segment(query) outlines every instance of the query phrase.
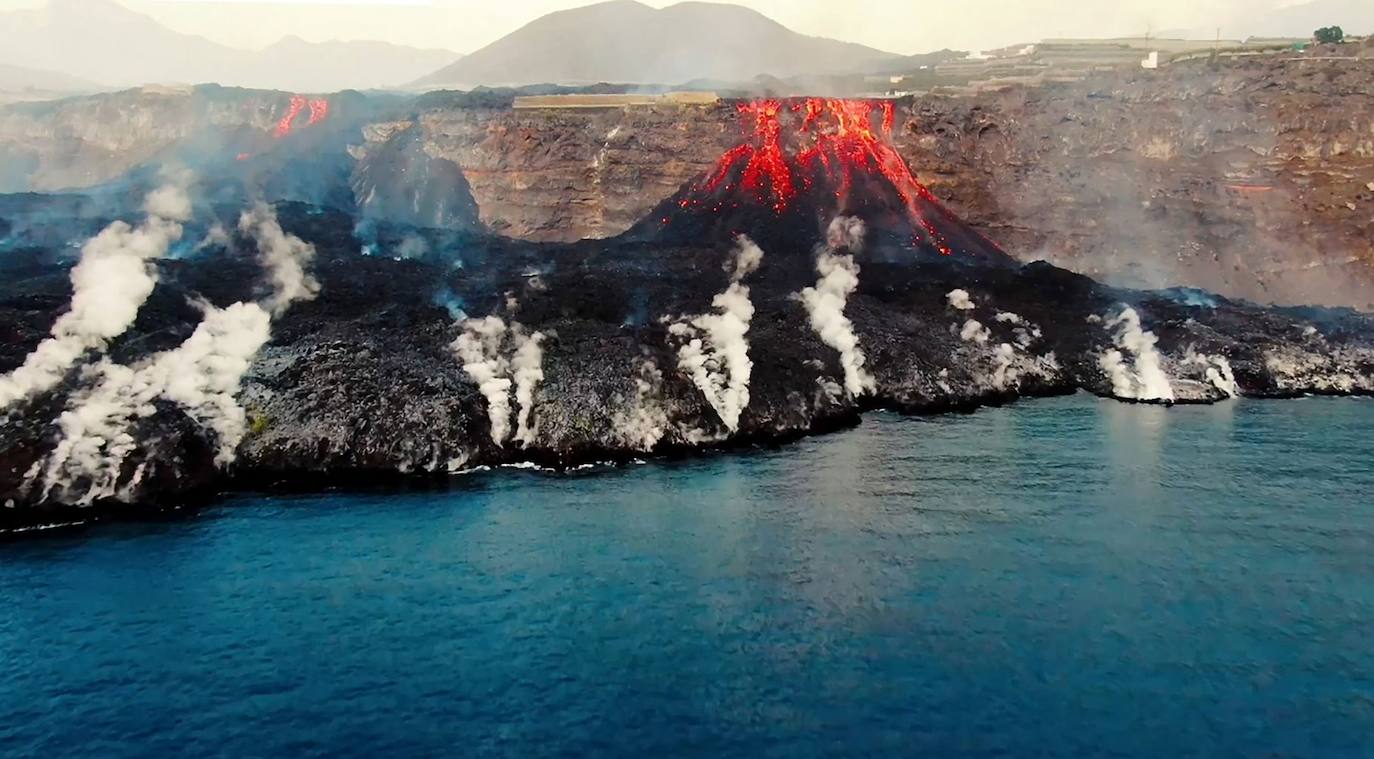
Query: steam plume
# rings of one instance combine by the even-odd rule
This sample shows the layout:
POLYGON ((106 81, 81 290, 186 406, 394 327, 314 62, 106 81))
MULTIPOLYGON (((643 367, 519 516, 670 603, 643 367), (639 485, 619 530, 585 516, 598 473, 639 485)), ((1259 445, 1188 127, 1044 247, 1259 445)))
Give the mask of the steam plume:
POLYGON ((956 289, 949 292, 946 297, 950 306, 958 310, 971 310, 975 308, 974 302, 972 301, 968 292, 962 289, 956 289))
POLYGON ((243 234, 252 236, 257 243, 260 260, 269 273, 273 288, 272 293, 264 305, 275 315, 280 315, 288 306, 297 301, 315 299, 320 289, 320 283, 305 270, 313 260, 316 252, 314 246, 293 235, 284 232, 272 207, 260 202, 250 211, 246 211, 240 216, 239 229, 243 234))
POLYGON ((534 442, 537 432, 530 424, 531 413, 534 405, 534 390, 545 378, 542 368, 542 349, 541 345, 544 335, 538 332, 526 335, 520 325, 514 324, 512 333, 516 346, 512 362, 514 377, 517 412, 517 424, 516 439, 526 447, 534 442))
POLYGON ((157 272, 148 262, 165 256, 170 246, 182 237, 183 224, 191 215, 190 202, 181 184, 173 182, 151 193, 145 201, 146 218, 137 228, 118 220, 84 244, 80 260, 71 273, 73 295, 69 310, 56 321, 49 336, 25 360, 23 366, 0 378, 0 411, 18 401, 54 387, 87 351, 105 349, 109 341, 123 334, 135 321, 138 311, 151 294, 157 282, 157 272))
POLYGON ((614 421, 615 436, 625 445, 640 451, 651 451, 662 439, 667 431, 669 423, 668 414, 658 401, 662 391, 663 375, 654 361, 646 359, 640 366, 639 376, 635 378, 636 395, 633 403, 627 411, 618 412, 614 421))
MULTIPOLYGON (((96 380, 93 388, 77 397, 57 420, 62 437, 43 470, 43 495, 45 500, 55 488, 72 495, 85 482, 86 491, 73 500, 80 506, 105 498, 115 497, 126 458, 138 447, 131 431, 135 420, 155 415, 157 399, 167 399, 180 405, 196 423, 213 433, 217 446, 216 463, 221 466, 231 463, 247 429, 246 414, 236 401, 242 379, 257 353, 270 337, 270 315, 257 304, 236 303, 224 309, 206 307, 206 316, 192 335, 176 349, 159 354, 139 367, 132 368, 104 361, 92 373, 96 380)), ((137 474, 125 487, 126 491, 138 484, 137 474)))
POLYGON ((960 338, 965 342, 973 343, 981 345, 987 343, 991 338, 991 332, 980 322, 973 319, 968 319, 964 324, 960 332, 960 338))
POLYGON ((1152 332, 1143 330, 1138 312, 1127 306, 1118 316, 1104 321, 1104 327, 1113 331, 1116 348, 1107 351, 1099 358, 1099 365, 1112 381, 1114 395, 1120 398, 1148 401, 1173 401, 1174 395, 1169 380, 1162 368, 1160 355, 1156 347, 1158 340, 1152 332), (1133 356, 1132 363, 1127 365, 1127 355, 1133 356))
MULTIPOLYGON (((255 357, 270 338, 271 315, 267 308, 280 315, 294 300, 315 297, 320 287, 303 269, 314 249, 298 238, 282 233, 269 211, 259 213, 258 220, 248 229, 260 238, 264 265, 274 271, 296 271, 284 277, 272 276, 276 286, 265 303, 236 303, 224 309, 201 303, 205 315, 191 336, 175 349, 161 353, 131 368, 105 360, 87 375, 91 387, 75 396, 57 421, 62 437, 42 468, 33 470, 31 481, 42 474, 44 500, 56 490, 66 499, 83 506, 111 497, 130 498, 144 473, 142 464, 119 489, 128 456, 137 448, 132 427, 137 420, 155 415, 160 398, 176 404, 217 442, 215 463, 221 467, 232 463, 247 430, 246 413, 236 400, 243 380, 255 357)), ((158 202, 171 203, 173 199, 165 197, 158 202)))
POLYGON ((1213 356, 1197 353, 1193 348, 1189 348, 1182 363, 1201 367, 1209 383, 1229 398, 1237 398, 1240 394, 1240 390, 1231 366, 1227 358, 1223 356, 1213 356))
POLYGON ((854 251, 862 246, 864 231, 862 221, 851 217, 838 217, 830 225, 827 237, 827 247, 817 252, 816 270, 820 276, 816 286, 801 290, 800 296, 809 314, 812 328, 826 344, 839 351, 845 379, 845 389, 853 397, 876 389, 875 379, 864 370, 866 359, 859 346, 852 322, 844 315, 848 297, 858 288, 859 269, 852 255, 839 253, 841 246, 854 251))
POLYGON ((526 447, 534 442, 537 431, 530 422, 536 387, 545 379, 542 367, 542 333, 527 334, 521 324, 513 323, 509 326, 498 316, 493 315, 480 319, 469 319, 463 323, 463 331, 450 346, 453 353, 463 364, 463 369, 476 384, 486 400, 492 441, 501 447, 511 436, 512 388, 516 409, 516 440, 526 447), (509 357, 503 355, 503 349, 509 342, 511 346, 509 357))
POLYGON ((505 362, 500 358, 500 347, 506 332, 506 326, 503 320, 494 315, 481 319, 471 319, 463 323, 464 332, 451 344, 451 349, 463 364, 463 369, 478 386, 480 391, 487 401, 492 441, 500 447, 510 435, 510 412, 509 391, 513 383, 505 376, 506 370, 505 362))
POLYGON ((1010 312, 999 312, 994 319, 1000 323, 1013 325, 1013 332, 1017 346, 1023 349, 1029 349, 1032 344, 1043 336, 1042 330, 1036 325, 1017 314, 1010 312))
POLYGON ((833 251, 846 249, 852 252, 857 252, 863 247, 866 231, 863 221, 856 217, 836 217, 827 228, 827 247, 833 251))
POLYGON ((731 281, 727 289, 714 297, 713 303, 716 313, 699 315, 689 320, 676 322, 668 327, 671 334, 686 341, 679 349, 678 365, 691 379, 730 431, 738 430, 740 416, 749 403, 749 384, 753 367, 746 338, 755 310, 750 299, 749 288, 742 284, 742 280, 757 269, 763 258, 763 251, 748 238, 742 235, 737 238, 736 255, 730 268, 731 281))

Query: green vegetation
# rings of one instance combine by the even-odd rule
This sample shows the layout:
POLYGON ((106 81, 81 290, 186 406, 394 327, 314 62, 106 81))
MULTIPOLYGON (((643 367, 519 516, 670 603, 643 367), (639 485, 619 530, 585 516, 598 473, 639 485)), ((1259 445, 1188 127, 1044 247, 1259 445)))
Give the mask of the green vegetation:
POLYGON ((1344 42, 1345 36, 1343 30, 1340 26, 1322 27, 1314 32, 1314 36, 1317 42, 1321 44, 1339 44, 1344 42))
POLYGON ((255 409, 249 409, 247 415, 249 419, 249 425, 246 437, 250 438, 261 434, 269 428, 270 424, 269 416, 255 409))

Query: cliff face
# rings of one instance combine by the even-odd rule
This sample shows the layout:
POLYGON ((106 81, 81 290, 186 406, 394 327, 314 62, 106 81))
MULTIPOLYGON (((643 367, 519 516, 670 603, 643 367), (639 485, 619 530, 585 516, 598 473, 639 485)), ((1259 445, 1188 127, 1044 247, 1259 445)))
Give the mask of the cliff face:
MULTIPOLYGON (((1147 287, 1187 285, 1260 301, 1374 307, 1374 58, 1335 60, 1319 50, 1309 59, 1283 54, 1211 64, 1202 60, 1157 71, 1105 72, 1083 81, 961 97, 927 96, 898 103, 896 146, 922 180, 957 213, 1024 260, 1043 259, 1118 284, 1147 287)), ((496 233, 540 242, 618 235, 740 141, 739 116, 732 102, 708 108, 648 108, 611 111, 531 111, 398 101, 367 106, 378 115, 355 131, 353 190, 360 206, 385 177, 441 176, 446 187, 467 185, 482 222, 496 233)), ((199 127, 270 131, 290 99, 281 93, 197 92, 192 94, 126 93, 0 111, 0 189, 15 191, 93 186, 194 137, 199 127)), ((444 218, 441 191, 415 185, 396 195, 422 218, 444 218)))
POLYGON ((269 134, 287 106, 290 96, 280 93, 254 93, 250 96, 239 96, 240 91, 215 88, 147 88, 39 103, 23 104, 0 109, 0 192, 36 191, 43 192, 83 188, 110 181, 178 144, 188 141, 209 129, 246 128, 269 134))
MULTIPOLYGON (((1081 82, 962 97, 923 96, 900 107, 897 147, 924 182, 957 212, 1025 260, 1044 259, 1078 271, 1133 286, 1193 286, 1260 301, 1374 307, 1374 61, 1301 61, 1270 57, 1215 66, 1200 61, 1165 72, 1108 72, 1081 82)), ((433 112, 422 119, 429 151, 458 163, 468 175, 485 223, 504 233, 543 241, 616 235, 681 184, 708 169, 716 156, 740 139, 734 108, 725 106, 688 112, 652 109, 606 112, 433 112)))
POLYGON ((1306 61, 1279 55, 1213 67, 1201 62, 1176 66, 1168 72, 1111 73, 1074 84, 959 99, 918 100, 904 134, 903 152, 939 196, 1022 258, 1040 257, 1081 272, 1137 286, 1185 284, 1261 301, 1370 305, 1374 300, 1374 242, 1374 60, 1306 61))
POLYGON ((659 201, 675 193, 683 183, 709 170, 718 157, 741 138, 734 106, 725 104, 714 107, 686 109, 671 107, 618 110, 478 111, 443 110, 426 113, 420 119, 428 154, 458 163, 469 180, 484 223, 494 231, 523 239, 557 241, 610 237, 625 231, 659 201))

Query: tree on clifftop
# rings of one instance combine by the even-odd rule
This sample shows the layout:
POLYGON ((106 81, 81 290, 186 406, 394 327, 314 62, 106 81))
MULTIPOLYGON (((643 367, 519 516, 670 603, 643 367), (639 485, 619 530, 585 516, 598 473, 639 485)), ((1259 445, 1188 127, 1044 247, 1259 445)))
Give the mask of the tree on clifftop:
POLYGON ((1339 44, 1344 42, 1344 34, 1343 29, 1339 26, 1332 26, 1318 29, 1314 34, 1316 42, 1323 44, 1339 44))

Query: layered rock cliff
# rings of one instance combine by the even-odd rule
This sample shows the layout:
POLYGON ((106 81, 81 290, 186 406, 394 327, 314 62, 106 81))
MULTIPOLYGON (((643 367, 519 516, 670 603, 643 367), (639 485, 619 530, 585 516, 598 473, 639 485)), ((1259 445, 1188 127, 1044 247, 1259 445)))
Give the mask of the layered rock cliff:
MULTIPOLYGON (((938 196, 1025 261, 1042 258, 1078 271, 1133 286, 1191 285, 1264 302, 1374 306, 1374 57, 1348 47, 1338 56, 1281 54, 1216 62, 1194 61, 1155 71, 1106 71, 1079 82, 1015 88, 970 96, 925 96, 898 102, 898 150, 938 196)), ((413 173, 434 173, 466 203, 468 192, 490 230, 521 239, 555 242, 616 235, 712 162, 740 137, 735 102, 696 108, 652 107, 617 110, 510 110, 508 97, 381 98, 331 112, 351 147, 359 203, 379 184, 371 174, 401 176, 400 155, 413 173)), ((291 104, 286 94, 212 88, 189 91, 136 91, 0 110, 0 190, 90 188, 198 139, 209 150, 206 134, 271 133, 291 104)), ((382 203, 387 209, 412 204, 409 220, 453 221, 451 208, 430 208, 436 193, 415 186, 382 203)), ((299 192, 282 199, 314 200, 299 192)))

